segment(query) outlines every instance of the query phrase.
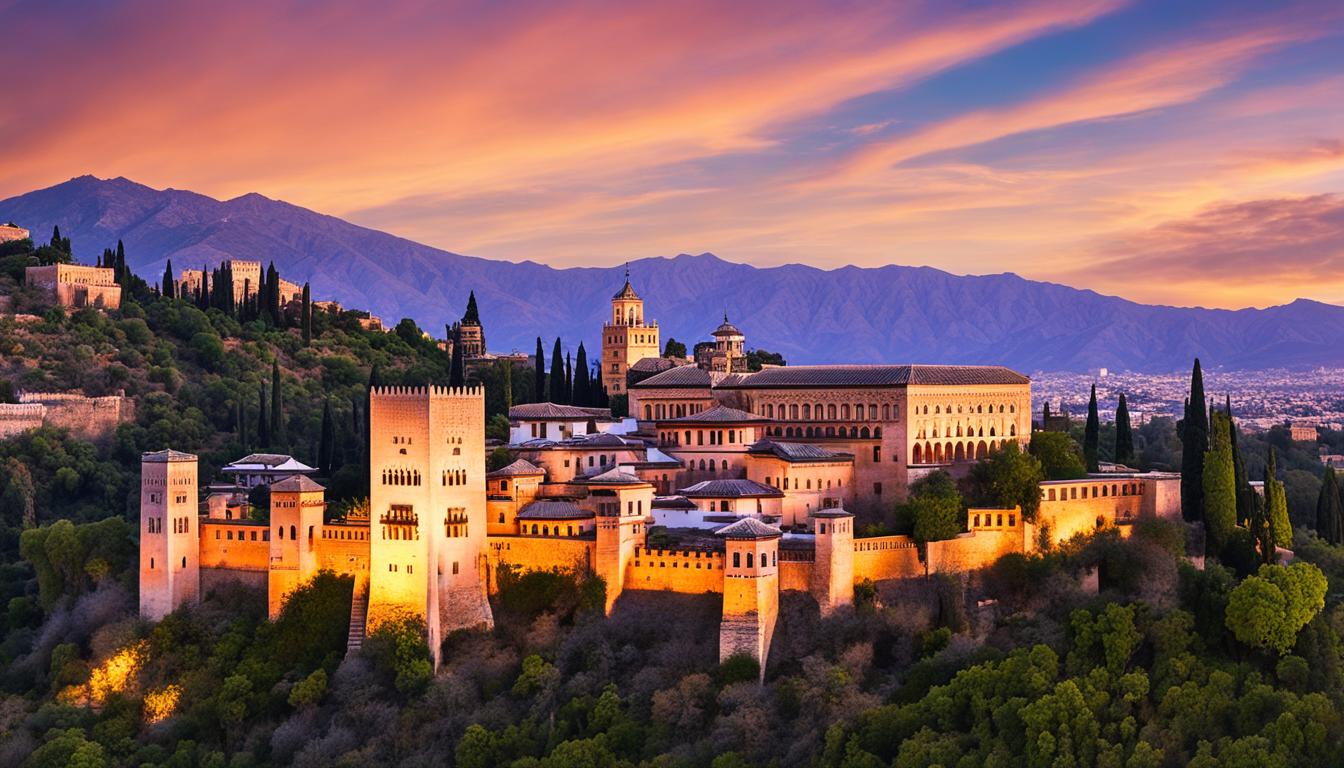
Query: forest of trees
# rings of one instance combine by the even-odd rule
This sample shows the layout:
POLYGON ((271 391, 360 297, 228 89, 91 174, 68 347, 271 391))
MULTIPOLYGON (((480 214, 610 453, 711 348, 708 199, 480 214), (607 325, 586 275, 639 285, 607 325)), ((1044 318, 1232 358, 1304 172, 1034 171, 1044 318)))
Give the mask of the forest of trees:
MULTIPOLYGON (((1344 737, 1344 527, 1338 481, 1282 433, 1243 434, 1225 405, 1209 409, 1195 378, 1185 419, 1150 421, 1125 435, 1109 420, 1069 434, 1036 432, 1026 450, 1007 449, 976 465, 963 483, 936 472, 875 526, 932 541, 963 531, 967 504, 1021 505, 1030 519, 1040 478, 1080 477, 1090 463, 1129 458, 1135 466, 1187 470, 1191 520, 1139 522, 1127 538, 1110 528, 1030 556, 1010 555, 980 572, 857 585, 854 608, 823 619, 809 596, 786 591, 763 685, 751 659, 717 660, 719 597, 627 591, 604 618, 605 584, 588 572, 501 573, 494 630, 457 632, 446 639, 438 673, 414 620, 384 625, 354 654, 344 653, 351 582, 321 573, 270 623, 263 595, 239 587, 222 589, 153 626, 135 616, 139 453, 169 446, 199 454, 203 479, 250 449, 290 451, 323 469, 337 510, 363 495, 364 395, 369 384, 448 384, 459 374, 484 384, 493 435, 509 405, 560 394, 580 405, 597 398, 584 353, 525 370, 502 364, 465 370, 408 320, 388 334, 360 329, 358 313, 311 311, 311 297, 282 315, 163 294, 126 271, 124 308, 112 313, 42 308, 13 278, 27 263, 70 257, 70 244, 56 232, 51 244, 0 247, 0 288, 41 313, 32 324, 0 319, 0 378, 18 389, 124 391, 136 400, 136 417, 102 444, 88 444, 49 427, 0 442, 0 587, 5 607, 0 638, 0 765, 49 766, 455 765, 460 766, 845 766, 1324 766, 1337 764, 1344 737), (1246 495, 1250 481, 1264 479, 1266 493, 1246 495)), ((124 249, 111 249, 99 259, 124 264, 124 249)))

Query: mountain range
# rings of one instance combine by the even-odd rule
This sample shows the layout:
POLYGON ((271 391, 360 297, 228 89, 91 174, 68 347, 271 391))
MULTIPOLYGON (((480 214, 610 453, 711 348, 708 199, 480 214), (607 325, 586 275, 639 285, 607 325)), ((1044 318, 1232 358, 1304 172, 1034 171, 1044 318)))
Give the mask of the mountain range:
MULTIPOLYGON (((923 266, 843 267, 829 270, 798 264, 764 268, 731 262, 708 253, 630 261, 631 283, 646 301, 646 317, 658 319, 662 335, 691 343, 707 338, 726 314, 746 334, 748 346, 781 352, 791 363, 892 362, 1004 364, 1022 371, 1081 371, 1101 367, 1150 373, 1183 370, 1198 355, 1207 367, 1239 369, 1344 365, 1344 308, 1303 299, 1266 309, 1223 310, 1146 305, 1085 290, 1005 274, 962 276, 923 266)), ((311 282, 314 297, 372 311, 391 324, 407 316, 435 335, 464 312, 468 291, 475 290, 490 349, 532 351, 540 334, 548 351, 556 335, 571 349, 581 340, 595 356, 610 298, 624 282, 621 268, 556 268, 531 261, 511 262, 455 254, 253 193, 223 201, 185 190, 157 190, 124 178, 83 177, 0 201, 0 222, 13 220, 43 241, 55 224, 73 241, 77 259, 90 262, 104 248, 123 240, 129 265, 148 280, 157 281, 170 258, 175 269, 217 265, 223 259, 271 260, 286 279, 311 282)))

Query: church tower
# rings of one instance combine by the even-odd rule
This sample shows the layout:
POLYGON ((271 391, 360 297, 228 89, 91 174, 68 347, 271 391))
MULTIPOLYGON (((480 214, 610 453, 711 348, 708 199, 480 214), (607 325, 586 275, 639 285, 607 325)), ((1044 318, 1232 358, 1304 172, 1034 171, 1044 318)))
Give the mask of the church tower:
POLYGON ((754 518, 744 518, 719 530, 716 534, 725 537, 725 558, 723 604, 720 631, 720 662, 735 655, 746 654, 758 660, 763 681, 769 649, 778 616, 779 584, 777 555, 781 531, 754 518))
POLYGON ((370 391, 370 581, 368 627, 375 628, 381 621, 409 613, 424 617, 428 631, 427 640, 437 665, 444 635, 456 629, 493 624, 485 583, 486 497, 484 442, 484 390, 480 388, 390 387, 370 391))
POLYGON ((199 517, 197 485, 197 459, 195 455, 169 450, 142 454, 140 501, 140 616, 151 621, 158 621, 184 604, 198 602, 200 589, 199 558, 199 517))
POLYGON ((630 366, 641 359, 661 356, 658 323, 645 321, 643 301, 632 288, 627 267, 624 286, 612 299, 612 310, 609 320, 603 327, 601 365, 601 380, 609 395, 626 394, 626 374, 630 366))
POLYGON ((318 568, 317 548, 322 536, 326 489, 305 475, 293 475, 270 486, 270 527, 268 583, 268 615, 273 620, 278 617, 288 594, 316 575, 318 568))
POLYGON ((456 329, 458 333, 458 338, 463 347, 462 354, 464 360, 481 357, 486 353, 486 344, 483 327, 479 315, 476 299, 475 300, 474 291, 470 292, 466 310, 456 329))

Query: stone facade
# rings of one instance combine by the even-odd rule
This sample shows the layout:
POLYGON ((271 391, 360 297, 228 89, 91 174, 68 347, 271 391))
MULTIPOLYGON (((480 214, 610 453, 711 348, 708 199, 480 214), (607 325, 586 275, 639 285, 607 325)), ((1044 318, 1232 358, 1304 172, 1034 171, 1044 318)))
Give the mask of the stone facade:
POLYGON ((0 225, 0 243, 26 239, 30 239, 30 231, 21 227, 5 225, 0 225))
POLYGON ((656 322, 646 322, 644 315, 644 303, 631 286, 627 271, 627 279, 622 289, 612 299, 612 309, 609 322, 605 323, 602 330, 601 380, 609 395, 625 394, 627 373, 631 365, 645 358, 658 357, 661 352, 658 326, 656 322))
POLYGON ((200 592, 199 549, 200 524, 198 508, 197 459, 194 455, 166 450, 142 455, 140 523, 139 528, 141 536, 139 572, 140 594, 139 611, 143 618, 156 621, 182 606, 198 601, 200 592))
POLYGON ((25 272, 25 284, 48 290, 53 301, 62 306, 76 308, 90 307, 102 309, 116 309, 120 307, 122 288, 114 279, 114 269, 72 264, 54 264, 46 266, 26 267, 25 272))

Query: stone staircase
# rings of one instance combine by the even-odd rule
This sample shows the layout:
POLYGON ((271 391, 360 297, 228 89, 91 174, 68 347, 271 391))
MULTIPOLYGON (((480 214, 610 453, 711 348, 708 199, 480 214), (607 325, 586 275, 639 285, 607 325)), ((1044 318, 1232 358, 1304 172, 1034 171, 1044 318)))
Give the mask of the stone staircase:
POLYGON ((357 651, 361 648, 365 636, 368 602, 368 580, 357 580, 354 587, 347 643, 347 653, 357 651))

